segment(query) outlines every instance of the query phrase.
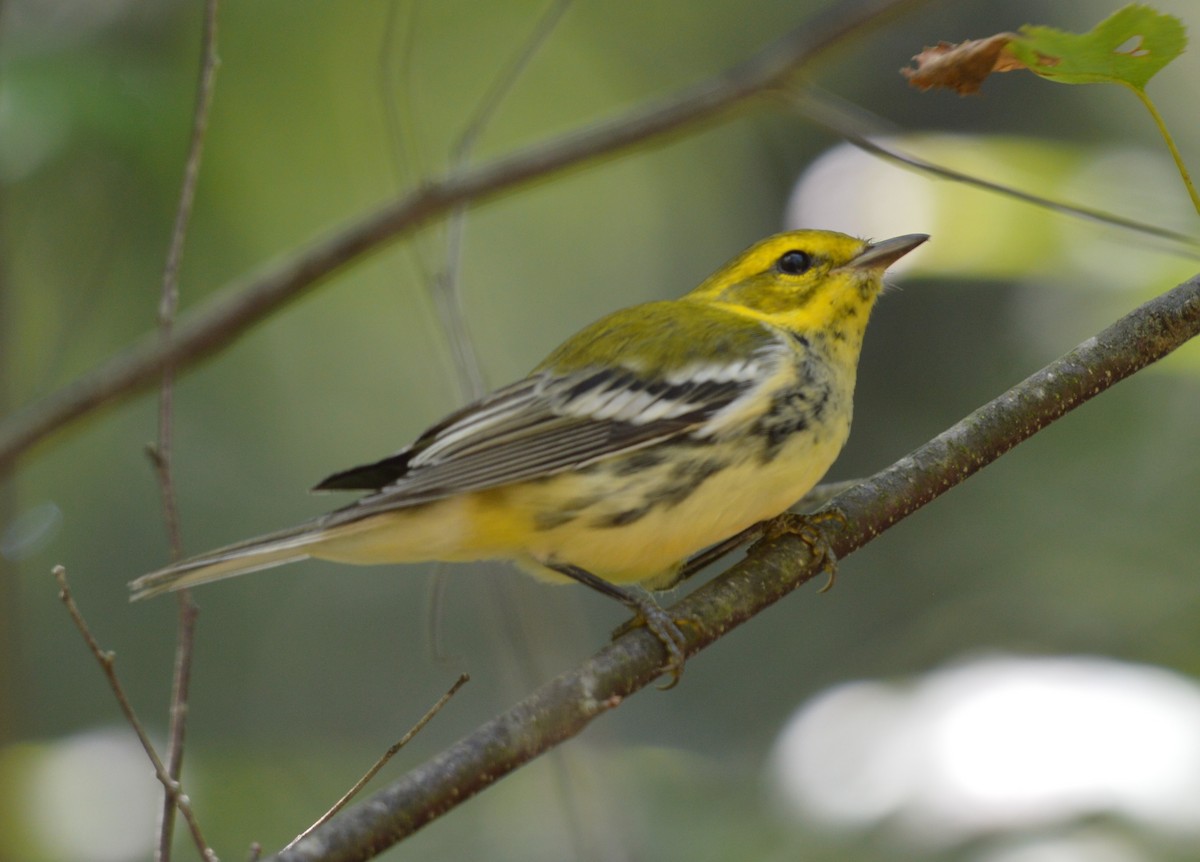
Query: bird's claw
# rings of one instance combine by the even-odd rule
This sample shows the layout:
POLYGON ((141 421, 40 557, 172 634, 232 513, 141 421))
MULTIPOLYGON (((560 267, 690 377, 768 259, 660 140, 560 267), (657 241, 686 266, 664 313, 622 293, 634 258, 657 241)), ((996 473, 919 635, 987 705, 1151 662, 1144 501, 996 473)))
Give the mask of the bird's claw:
POLYGON ((751 554, 764 543, 786 536, 796 536, 808 547, 818 565, 819 569, 827 574, 829 580, 819 589, 821 593, 829 591, 836 581, 837 557, 823 526, 833 521, 838 529, 844 529, 848 519, 840 509, 832 508, 810 514, 785 513, 765 522, 762 536, 750 549, 751 554))
POLYGON ((660 688, 665 691, 677 685, 682 675, 686 659, 687 640, 680 628, 679 623, 651 599, 648 597, 638 602, 635 616, 618 627, 612 634, 614 639, 643 626, 659 640, 667 653, 667 662, 662 669, 672 677, 669 682, 660 688))

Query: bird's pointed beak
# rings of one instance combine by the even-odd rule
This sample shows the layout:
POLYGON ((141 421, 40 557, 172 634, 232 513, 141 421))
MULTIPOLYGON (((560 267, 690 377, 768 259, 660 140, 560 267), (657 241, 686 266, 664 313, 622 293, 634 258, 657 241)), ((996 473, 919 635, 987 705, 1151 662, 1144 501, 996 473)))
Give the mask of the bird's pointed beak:
POLYGON ((890 266, 896 261, 929 239, 929 235, 921 234, 909 234, 877 242, 869 243, 864 250, 849 262, 849 266, 858 269, 874 269, 883 270, 890 266))

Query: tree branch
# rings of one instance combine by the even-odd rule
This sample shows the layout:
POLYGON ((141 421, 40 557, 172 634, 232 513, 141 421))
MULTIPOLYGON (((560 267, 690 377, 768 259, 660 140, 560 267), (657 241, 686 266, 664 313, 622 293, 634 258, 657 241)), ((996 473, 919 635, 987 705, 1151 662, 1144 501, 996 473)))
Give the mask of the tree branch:
POLYGON ((673 96, 637 108, 623 115, 427 184, 396 201, 324 237, 256 274, 234 281, 204 307, 181 320, 167 344, 150 336, 50 395, 18 411, 0 425, 0 473, 11 467, 16 458, 53 432, 90 413, 153 385, 165 365, 180 370, 227 346, 250 327, 354 261, 463 204, 478 202, 558 172, 695 128, 728 113, 761 94, 778 87, 827 50, 905 7, 922 0, 838 0, 786 35, 730 70, 694 85, 673 96))
MULTIPOLYGON (((845 514, 845 527, 830 537, 830 546, 840 557, 852 552, 1058 418, 1200 334, 1200 275, 1147 303, 978 410, 888 468, 838 496, 829 506, 845 514)), ((577 668, 558 677, 448 749, 273 858, 279 862, 346 862, 371 858, 552 747, 580 733, 594 719, 658 677, 664 656, 657 639, 641 628, 619 638, 577 668)), ((822 562, 800 536, 786 534, 759 543, 747 558, 670 608, 673 618, 686 620, 687 654, 694 654, 817 575, 822 562)))

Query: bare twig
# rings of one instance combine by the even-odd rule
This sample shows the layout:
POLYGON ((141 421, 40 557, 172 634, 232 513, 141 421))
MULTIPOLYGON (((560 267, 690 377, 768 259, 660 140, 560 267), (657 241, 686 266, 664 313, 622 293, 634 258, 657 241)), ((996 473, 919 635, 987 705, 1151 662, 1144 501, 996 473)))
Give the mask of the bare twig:
POLYGON ((157 778, 173 799, 188 825, 197 848, 204 859, 210 862, 218 862, 216 855, 206 843, 191 807, 189 798, 181 792, 181 787, 178 781, 169 775, 125 692, 115 670, 115 654, 102 648, 86 623, 70 592, 65 569, 62 565, 53 567, 52 573, 59 587, 59 597, 92 654, 98 662, 125 718, 134 731, 153 766, 157 778))
POLYGON ((418 722, 414 725, 378 759, 375 763, 332 807, 307 829, 290 842, 284 849, 290 848, 329 820, 346 806, 374 777, 392 757, 408 744, 470 679, 468 674, 462 673, 455 682, 422 717, 418 722))
MULTIPOLYGON (((417 130, 421 124, 415 113, 415 95, 420 86, 414 69, 417 52, 420 3, 388 2, 385 20, 380 32, 378 84, 388 143, 387 149, 394 178, 396 194, 403 190, 406 183, 414 184, 427 174, 425 166, 429 163, 417 130)), ((409 264, 418 283, 429 284, 436 279, 423 253, 424 237, 420 237, 405 248, 404 260, 409 264)))
POLYGON ((886 132, 880 128, 883 122, 858 106, 848 104, 829 93, 810 86, 797 91, 792 98, 797 109, 808 119, 829 129, 863 151, 923 175, 953 181, 1038 207, 1086 221, 1107 225, 1168 242, 1171 252, 1194 259, 1200 256, 1200 242, 1195 236, 1077 204, 1056 200, 949 168, 908 153, 880 139, 886 132))
MULTIPOLYGON (((178 599, 178 629, 172 679, 167 757, 168 774, 174 779, 176 788, 181 777, 190 699, 190 685, 198 608, 188 591, 182 591, 178 599)), ((178 804, 169 787, 166 792, 160 821, 159 844, 157 851, 160 862, 169 860, 174 827, 174 812, 178 804)))
MULTIPOLYGON (((412 80, 411 63, 413 52, 417 3, 388 3, 379 56, 379 75, 380 97, 389 139, 397 143, 397 147, 389 147, 389 160, 398 184, 403 182, 407 173, 405 164, 419 170, 422 160, 418 141, 413 133, 414 123, 405 121, 393 92, 393 80, 408 82, 412 80), (402 41, 398 49, 392 44, 401 23, 398 17, 402 8, 407 17, 403 22, 402 41), (391 68, 392 57, 399 57, 403 61, 395 69, 391 68)), ((405 89, 405 105, 409 104, 410 93, 405 89)))
MULTIPOLYGON (((0 267, 0 416, 8 413, 14 405, 13 398, 19 326, 15 313, 17 305, 9 281, 8 264, 0 267)), ((16 692, 17 669, 21 660, 18 631, 23 627, 16 612, 0 613, 0 691, 16 692)), ((22 578, 17 577, 14 564, 6 554, 0 553, 0 608, 21 608, 22 578)), ((0 739, 17 739, 17 718, 23 711, 17 696, 0 698, 0 739)), ((5 481, 0 476, 0 523, 11 526, 17 518, 16 482, 5 481)), ((9 223, 6 208, 9 198, 5 197, 0 202, 0 239, 8 248, 13 240, 8 234, 9 223)))
MULTIPOLYGON (((206 0, 203 26, 201 57, 191 136, 178 205, 163 273, 158 318, 160 344, 170 345, 179 302, 179 275, 184 246, 193 206, 219 58, 217 54, 217 19, 219 0, 206 0)), ((182 557, 182 544, 177 507, 172 478, 173 429, 173 364, 167 362, 162 368, 158 422, 158 442, 150 455, 159 480, 165 521, 172 557, 176 560, 182 557)))
MULTIPOLYGON (((160 345, 170 345, 179 302, 179 275, 184 246, 193 206, 219 60, 217 50, 217 21, 219 0, 206 0, 202 29, 200 67, 193 115, 192 130, 178 205, 163 274, 158 316, 160 345)), ((194 640, 198 609, 188 590, 178 593, 179 622, 174 665, 166 769, 173 783, 167 785, 161 813, 156 861, 170 861, 179 781, 182 769, 185 746, 194 640)), ((163 511, 172 560, 180 560, 184 554, 172 467, 173 441, 174 366, 168 363, 162 367, 158 419, 158 441, 151 454, 159 484, 163 511)))
MULTIPOLYGON (((829 536, 830 549, 843 558, 1060 417, 1200 334, 1200 275, 1145 304, 889 467, 839 496, 829 505, 845 514, 845 527, 829 536)), ((643 628, 624 634, 581 666, 554 679, 510 709, 361 804, 350 809, 276 857, 281 862, 365 860, 384 850, 536 757, 580 732, 594 719, 658 678, 664 661, 662 645, 643 628)), ((686 619, 687 655, 695 654, 821 572, 823 560, 801 537, 785 534, 762 541, 744 560, 669 609, 673 619, 686 619)))
POLYGON ((51 395, 19 411, 0 425, 0 472, 51 433, 81 417, 149 386, 167 364, 179 370, 225 347, 253 325, 351 263, 463 203, 488 199, 537 179, 638 146, 658 142, 726 115, 766 92, 784 85, 795 73, 844 40, 884 21, 887 16, 924 0, 839 0, 739 65, 670 97, 636 108, 625 115, 525 149, 511 155, 425 185, 390 205, 320 239, 257 275, 237 280, 199 311, 180 320, 168 345, 149 338, 121 353, 51 395))
MULTIPOLYGON (((465 238, 468 204, 463 202, 452 210, 447 227, 445 260, 442 272, 434 283, 434 300, 450 345, 461 393, 466 401, 484 396, 487 387, 479 358, 466 321, 460 279, 463 247, 465 238)), ((558 24, 573 0, 554 0, 542 14, 524 44, 493 82, 451 153, 450 168, 452 174, 461 173, 466 167, 480 138, 523 72, 558 24)))

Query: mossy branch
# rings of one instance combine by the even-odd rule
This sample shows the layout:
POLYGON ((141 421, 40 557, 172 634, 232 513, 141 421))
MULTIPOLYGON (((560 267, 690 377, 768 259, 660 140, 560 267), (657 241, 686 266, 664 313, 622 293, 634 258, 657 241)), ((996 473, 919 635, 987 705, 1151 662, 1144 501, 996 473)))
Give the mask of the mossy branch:
MULTIPOLYGON (((845 514, 845 527, 830 534, 830 545, 839 558, 851 553, 1057 419, 1200 334, 1200 275, 1143 305, 884 470, 837 496, 829 505, 845 514)), ((556 745, 580 733, 591 721, 655 680, 664 658, 657 638, 637 629, 616 640, 574 670, 563 673, 496 718, 359 805, 345 812, 274 858, 280 862, 347 862, 371 858, 556 745)), ((745 559, 671 608, 676 619, 686 619, 687 654, 695 654, 820 573, 821 562, 801 537, 786 534, 762 543, 745 559)))

